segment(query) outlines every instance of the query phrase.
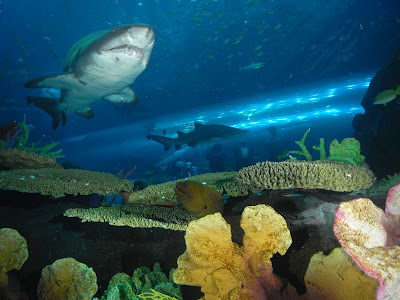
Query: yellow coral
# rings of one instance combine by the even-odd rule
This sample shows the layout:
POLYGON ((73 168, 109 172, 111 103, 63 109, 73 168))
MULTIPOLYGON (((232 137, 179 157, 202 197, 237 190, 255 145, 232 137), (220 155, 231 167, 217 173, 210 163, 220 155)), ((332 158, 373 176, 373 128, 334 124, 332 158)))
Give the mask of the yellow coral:
POLYGON ((350 299, 355 300, 359 300, 375 299, 375 295, 378 285, 378 281, 366 275, 350 258, 343 248, 335 248, 327 257, 321 252, 314 254, 311 259, 304 279, 307 287, 307 299, 344 300, 350 299))
POLYGON ((96 282, 97 278, 92 268, 88 268, 85 264, 79 262, 72 258, 64 258, 55 261, 52 265, 46 266, 42 271, 38 287, 37 294, 39 300, 48 300, 71 299, 91 300, 94 295, 97 291, 98 287, 96 282))
POLYGON ((9 228, 2 228, 0 231, 0 285, 4 286, 8 286, 8 279, 7 272, 11 270, 15 269, 19 270, 28 258, 29 253, 28 252, 27 243, 24 237, 21 236, 16 230, 9 228))
MULTIPOLYGON (((268 205, 247 206, 242 215, 241 225, 245 233, 243 240, 245 245, 241 248, 231 240, 231 227, 222 217, 220 213, 216 213, 191 222, 187 228, 185 238, 187 249, 178 259, 178 267, 173 275, 174 283, 200 286, 205 299, 264 299, 279 295, 283 284, 272 272, 270 258, 276 251, 284 255, 291 243, 290 233, 284 219, 268 205)), ((288 289, 286 293, 294 293, 294 289, 288 289)))

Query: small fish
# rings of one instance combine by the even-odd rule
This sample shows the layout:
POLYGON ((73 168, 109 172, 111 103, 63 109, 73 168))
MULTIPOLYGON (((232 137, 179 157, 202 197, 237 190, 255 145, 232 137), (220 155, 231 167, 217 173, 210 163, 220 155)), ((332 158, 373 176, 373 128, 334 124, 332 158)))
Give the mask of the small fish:
POLYGON ((45 36, 45 37, 42 38, 49 41, 51 41, 53 40, 49 37, 45 36))
POLYGON ((284 197, 304 197, 306 196, 302 194, 292 193, 286 193, 281 195, 284 197))
POLYGON ((257 46, 252 50, 256 51, 262 48, 262 45, 259 45, 257 46))
POLYGON ((239 44, 237 43, 241 42, 242 38, 243 38, 243 34, 242 33, 237 37, 235 38, 231 44, 234 45, 239 44))
POLYGON ((375 101, 371 104, 376 105, 381 104, 385 105, 395 99, 400 95, 400 85, 398 85, 395 91, 392 89, 386 90, 378 94, 375 98, 375 101))
POLYGON ((253 70, 258 69, 264 66, 264 63, 253 63, 249 65, 244 67, 240 68, 240 70, 253 70))

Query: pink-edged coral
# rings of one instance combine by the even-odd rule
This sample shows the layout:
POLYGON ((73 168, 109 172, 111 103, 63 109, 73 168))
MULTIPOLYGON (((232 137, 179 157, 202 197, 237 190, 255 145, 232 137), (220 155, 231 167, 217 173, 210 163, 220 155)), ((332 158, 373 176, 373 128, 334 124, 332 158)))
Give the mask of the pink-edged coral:
POLYGON ((377 299, 398 299, 400 294, 400 184, 391 188, 387 196, 385 213, 382 209, 375 206, 371 200, 363 198, 341 203, 336 212, 336 218, 334 224, 334 231, 337 238, 344 249, 366 274, 378 280, 379 284, 376 295, 377 299))

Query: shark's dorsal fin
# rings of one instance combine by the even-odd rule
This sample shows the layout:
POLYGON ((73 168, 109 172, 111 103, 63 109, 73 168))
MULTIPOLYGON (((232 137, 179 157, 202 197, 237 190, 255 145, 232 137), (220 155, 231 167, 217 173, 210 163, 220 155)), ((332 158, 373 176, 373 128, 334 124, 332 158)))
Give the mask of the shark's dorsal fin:
POLYGON ((138 103, 139 99, 138 95, 129 87, 125 87, 125 88, 120 91, 120 92, 116 94, 112 94, 105 97, 104 98, 109 101, 115 103, 120 103, 132 105, 136 105, 138 103))
POLYGON ((25 89, 26 88, 46 88, 63 89, 67 89, 78 85, 82 83, 76 78, 74 73, 66 73, 64 74, 57 74, 39 77, 29 81, 24 84, 25 89))
POLYGON ((196 129, 200 129, 201 126, 205 126, 203 124, 196 122, 194 122, 195 131, 196 129))
POLYGON ((181 131, 177 131, 178 139, 183 137, 183 136, 185 133, 181 131))

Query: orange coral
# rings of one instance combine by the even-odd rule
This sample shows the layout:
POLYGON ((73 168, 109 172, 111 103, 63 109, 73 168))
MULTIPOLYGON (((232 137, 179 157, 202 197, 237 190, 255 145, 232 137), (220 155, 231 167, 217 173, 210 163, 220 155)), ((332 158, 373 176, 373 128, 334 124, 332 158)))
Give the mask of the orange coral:
MULTIPOLYGON (((283 284, 272 272, 272 265, 269 259, 276 253, 285 254, 292 241, 284 218, 267 205, 247 206, 242 215, 241 226, 245 232, 243 240, 244 246, 240 247, 231 241, 231 227, 222 217, 220 213, 216 213, 191 222, 187 229, 185 237, 187 249, 178 259, 178 267, 173 275, 174 283, 200 286, 205 299, 262 299, 279 294, 283 284)), ((294 289, 287 289, 287 293, 295 293, 294 289)))

